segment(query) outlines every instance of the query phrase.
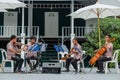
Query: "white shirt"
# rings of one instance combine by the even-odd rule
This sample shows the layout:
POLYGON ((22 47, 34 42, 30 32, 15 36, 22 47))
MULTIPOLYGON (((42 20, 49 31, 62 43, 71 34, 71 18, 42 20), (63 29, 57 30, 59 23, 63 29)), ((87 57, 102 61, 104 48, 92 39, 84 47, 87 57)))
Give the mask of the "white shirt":
POLYGON ((113 48, 113 44, 111 43, 106 43, 107 49, 106 53, 103 55, 109 58, 112 57, 113 48))
POLYGON ((81 53, 82 49, 80 45, 81 44, 78 44, 73 46, 75 52, 79 53, 78 54, 74 54, 73 58, 77 59, 81 59, 82 57, 81 58, 82 52, 81 53))

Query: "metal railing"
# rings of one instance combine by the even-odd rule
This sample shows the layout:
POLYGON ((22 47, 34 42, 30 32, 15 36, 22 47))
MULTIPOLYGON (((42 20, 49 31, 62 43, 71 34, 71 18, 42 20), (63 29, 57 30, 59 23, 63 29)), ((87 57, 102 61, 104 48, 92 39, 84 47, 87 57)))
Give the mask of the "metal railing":
MULTIPOLYGON (((95 30, 95 27, 84 27, 76 26, 74 29, 75 37, 78 38, 85 38, 85 34, 90 33, 90 32, 95 30)), ((62 27, 62 43, 64 43, 64 38, 70 38, 71 32, 71 27, 69 26, 65 27, 62 27)))
MULTIPOLYGON (((0 37, 9 37, 13 34, 18 36, 19 38, 21 35, 22 31, 22 27, 20 26, 0 26, 0 37)), ((31 35, 38 36, 39 34, 39 27, 37 26, 30 27, 26 26, 24 28, 25 35, 26 37, 30 37, 31 35)))

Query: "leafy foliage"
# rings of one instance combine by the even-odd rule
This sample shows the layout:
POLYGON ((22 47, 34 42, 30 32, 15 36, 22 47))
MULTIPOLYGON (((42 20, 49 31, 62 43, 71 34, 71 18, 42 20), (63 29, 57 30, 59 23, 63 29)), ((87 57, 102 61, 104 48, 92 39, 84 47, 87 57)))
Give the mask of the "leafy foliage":
MULTIPOLYGON (((114 50, 119 49, 120 49, 120 19, 118 18, 113 18, 109 17, 111 18, 105 18, 100 20, 101 35, 102 45, 105 43, 104 37, 106 34, 110 34, 112 37, 116 39, 114 43, 113 41, 114 49, 114 50)), ((83 43, 82 45, 84 50, 86 50, 86 51, 89 55, 93 55, 94 54, 94 50, 98 49, 99 45, 97 44, 99 44, 98 37, 98 29, 96 26, 95 28, 92 26, 90 27, 94 29, 90 32, 86 34, 86 36, 87 42, 83 43)), ((119 63, 120 61, 120 55, 119 57, 119 63)))

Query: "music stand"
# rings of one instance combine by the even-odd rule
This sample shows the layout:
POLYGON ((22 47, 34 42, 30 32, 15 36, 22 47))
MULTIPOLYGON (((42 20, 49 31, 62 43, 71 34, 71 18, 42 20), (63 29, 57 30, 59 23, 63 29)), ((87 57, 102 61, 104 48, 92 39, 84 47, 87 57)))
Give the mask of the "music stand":
POLYGON ((42 52, 46 52, 46 51, 48 44, 41 44, 41 45, 38 56, 39 60, 39 65, 38 63, 39 67, 39 71, 40 69, 41 63, 40 65, 41 59, 41 54, 42 52))
POLYGON ((60 59, 59 56, 60 53, 63 58, 65 54, 69 52, 68 47, 67 49, 66 45, 54 45, 54 47, 58 54, 58 61, 60 59))
POLYGON ((38 62, 39 69, 40 71, 40 66, 41 56, 41 52, 46 52, 46 51, 48 44, 42 44, 36 43, 33 47, 29 48, 30 51, 37 52, 38 53, 38 57, 39 63, 38 62))

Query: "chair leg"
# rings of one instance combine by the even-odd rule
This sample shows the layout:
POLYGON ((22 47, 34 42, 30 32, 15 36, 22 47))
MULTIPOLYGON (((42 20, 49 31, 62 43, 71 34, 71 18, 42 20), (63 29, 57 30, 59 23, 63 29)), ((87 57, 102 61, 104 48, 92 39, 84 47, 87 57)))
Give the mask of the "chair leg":
POLYGON ((89 72, 91 72, 93 69, 95 65, 95 63, 94 63, 91 68, 89 72))
POLYGON ((1 65, 2 72, 4 72, 3 65, 1 63, 0 67, 1 65))
POLYGON ((4 60, 2 63, 3 71, 4 73, 5 64, 4 60))
POLYGON ((115 62, 115 66, 117 73, 120 73, 119 70, 118 62, 115 62))
POLYGON ((84 62, 82 60, 82 67, 84 71, 85 69, 84 62))
POLYGON ((85 70, 84 61, 82 61, 82 70, 83 68, 82 72, 86 74, 85 70))
POLYGON ((80 63, 79 61, 77 64, 78 71, 80 71, 81 70, 80 63))
POLYGON ((64 63, 61 59, 60 61, 62 69, 64 67, 64 63))
POLYGON ((0 67, 3 72, 2 68, 2 65, 0 63, 0 67))
POLYGON ((65 66, 65 61, 63 60, 58 61, 61 63, 61 68, 64 68, 65 66))
POLYGON ((109 67, 108 69, 111 74, 111 71, 109 67))
POLYGON ((86 74, 85 71, 84 67, 84 63, 85 62, 82 61, 78 62, 77 67, 78 65, 78 71, 86 74), (81 66, 82 64, 82 68, 81 70, 81 66))
POLYGON ((29 65, 26 61, 26 72, 29 72, 29 65))
POLYGON ((15 62, 11 61, 11 72, 14 72, 14 63, 15 62))
POLYGON ((107 74, 108 70, 108 62, 106 62, 105 65, 105 74, 107 74))
MULTIPOLYGON (((111 72, 110 68, 109 67, 109 63, 107 63, 107 71, 111 72)), ((106 67, 106 62, 104 62, 104 70, 106 67)))

